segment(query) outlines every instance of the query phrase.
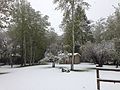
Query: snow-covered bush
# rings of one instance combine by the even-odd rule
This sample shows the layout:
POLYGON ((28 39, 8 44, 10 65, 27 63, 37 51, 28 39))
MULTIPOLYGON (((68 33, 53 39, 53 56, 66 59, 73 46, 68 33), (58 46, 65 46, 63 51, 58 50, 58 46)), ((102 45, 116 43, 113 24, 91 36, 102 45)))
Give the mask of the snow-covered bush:
POLYGON ((60 51, 58 55, 59 59, 59 63, 63 63, 65 61, 69 61, 69 53, 66 51, 62 52, 60 51))
POLYGON ((82 56, 81 54, 82 57, 81 57, 83 61, 85 61, 97 63, 101 66, 104 64, 108 64, 112 62, 114 62, 115 59, 113 58, 115 54, 115 52, 114 43, 111 41, 105 42, 107 41, 102 41, 102 42, 97 44, 89 42, 85 43, 87 44, 81 47, 82 54, 81 52, 82 56))

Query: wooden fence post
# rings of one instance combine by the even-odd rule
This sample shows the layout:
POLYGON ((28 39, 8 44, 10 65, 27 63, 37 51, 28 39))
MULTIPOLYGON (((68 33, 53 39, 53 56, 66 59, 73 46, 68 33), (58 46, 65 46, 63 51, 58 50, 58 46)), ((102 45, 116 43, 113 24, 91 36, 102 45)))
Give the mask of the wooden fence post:
POLYGON ((100 90, 100 81, 105 82, 109 82, 120 83, 120 80, 114 80, 106 79, 102 79, 101 80, 100 75, 99 71, 101 70, 104 71, 114 71, 119 72, 120 70, 120 69, 115 69, 103 68, 98 68, 97 66, 96 70, 97 80, 97 90, 100 90))
POLYGON ((96 69, 97 77, 97 90, 100 90, 100 81, 98 80, 99 78, 99 69, 96 69))

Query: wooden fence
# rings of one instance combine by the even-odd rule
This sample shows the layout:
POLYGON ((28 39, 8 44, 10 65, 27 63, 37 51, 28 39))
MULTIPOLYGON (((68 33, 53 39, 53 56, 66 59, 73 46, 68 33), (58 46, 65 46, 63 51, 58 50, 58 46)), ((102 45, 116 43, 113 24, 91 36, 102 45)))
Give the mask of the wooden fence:
POLYGON ((103 68, 97 67, 96 69, 97 81, 97 90, 100 90, 100 81, 103 82, 109 82, 120 83, 120 80, 115 80, 105 79, 101 79, 100 76, 100 71, 99 73, 100 70, 105 71, 113 71, 120 72, 120 69, 113 69, 103 68))

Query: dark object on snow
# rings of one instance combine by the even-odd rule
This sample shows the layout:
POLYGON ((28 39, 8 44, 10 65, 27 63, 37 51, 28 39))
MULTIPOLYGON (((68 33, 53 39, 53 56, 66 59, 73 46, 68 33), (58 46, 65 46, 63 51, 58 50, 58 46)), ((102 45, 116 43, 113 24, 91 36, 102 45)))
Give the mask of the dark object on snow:
POLYGON ((69 73, 71 71, 67 68, 62 68, 62 72, 66 72, 69 73))

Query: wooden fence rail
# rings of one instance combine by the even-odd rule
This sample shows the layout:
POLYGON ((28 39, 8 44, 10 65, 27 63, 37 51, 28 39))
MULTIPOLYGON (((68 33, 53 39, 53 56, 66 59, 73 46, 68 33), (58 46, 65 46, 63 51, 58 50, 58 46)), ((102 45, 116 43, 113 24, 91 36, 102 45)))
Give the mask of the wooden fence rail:
POLYGON ((113 71, 120 72, 120 69, 114 69, 102 68, 98 67, 96 68, 97 80, 97 90, 100 90, 100 81, 105 82, 109 82, 120 83, 120 80, 115 80, 105 79, 101 79, 100 76, 99 72, 100 70, 105 71, 113 71))

